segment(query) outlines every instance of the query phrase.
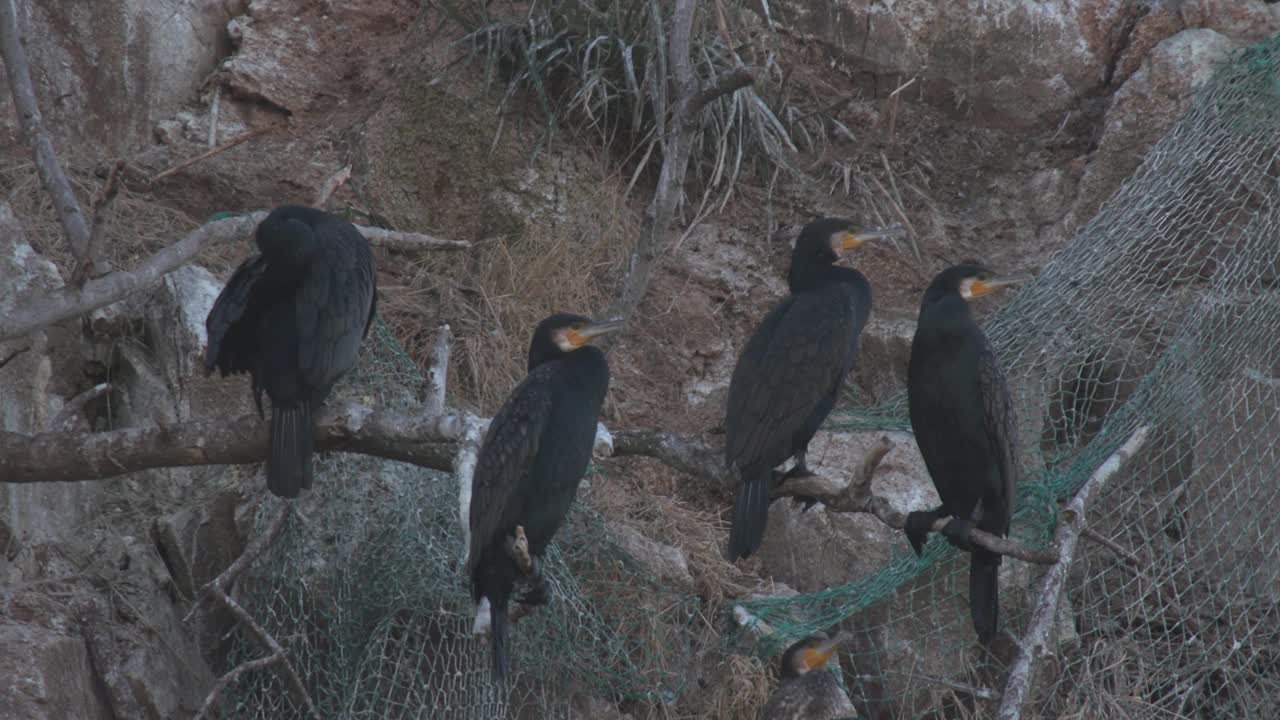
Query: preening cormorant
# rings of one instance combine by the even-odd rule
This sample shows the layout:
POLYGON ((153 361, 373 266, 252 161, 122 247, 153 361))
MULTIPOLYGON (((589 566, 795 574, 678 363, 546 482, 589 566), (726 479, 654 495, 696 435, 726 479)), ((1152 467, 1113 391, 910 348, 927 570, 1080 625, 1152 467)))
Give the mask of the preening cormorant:
POLYGON ((246 372, 251 374, 254 399, 261 416, 263 390, 272 401, 270 447, 266 471, 268 489, 278 497, 295 498, 312 484, 313 408, 323 402, 336 382, 355 365, 359 347, 372 322, 376 306, 376 276, 370 244, 352 224, 339 217, 313 208, 285 205, 272 210, 256 229, 256 243, 261 253, 242 262, 218 297, 206 320, 208 343, 204 361, 206 375, 217 368, 222 376, 246 372))
POLYGON ((940 517, 952 517, 943 533, 956 546, 971 552, 969 593, 972 620, 979 639, 984 645, 992 641, 998 624, 998 574, 1001 555, 969 545, 965 538, 973 525, 993 535, 1007 536, 1014 497, 1016 422, 1004 373, 986 337, 969 310, 968 301, 1020 281, 996 278, 982 266, 965 264, 952 267, 937 275, 925 292, 912 345, 908 371, 909 414, 917 444, 943 504, 935 510, 908 513, 905 533, 917 555, 921 555, 931 524, 940 517))
POLYGON ((609 368, 603 351, 589 344, 594 338, 619 329, 622 321, 595 322, 579 315, 559 313, 542 320, 534 331, 528 357, 528 373, 493 418, 480 448, 474 473, 469 518, 470 536, 467 569, 474 601, 479 604, 484 597, 489 601, 493 654, 492 670, 495 682, 504 683, 507 672, 508 606, 517 581, 525 575, 508 551, 518 527, 522 529, 530 558, 537 562, 566 517, 592 453, 598 420, 609 382, 609 368))
POLYGON ((854 269, 835 266, 840 251, 856 248, 868 240, 892 236, 895 232, 856 232, 848 220, 827 218, 805 225, 793 250, 788 278, 790 294, 766 315, 741 352, 731 379, 727 404, 725 457, 728 468, 739 475, 727 554, 730 561, 753 554, 759 547, 766 527, 775 467, 794 456, 797 461, 789 476, 809 475, 804 456, 809 443, 837 401, 838 392, 854 362, 859 337, 871 310, 871 289, 865 277, 854 269))
POLYGON ((841 639, 828 640, 823 635, 813 635, 796 642, 786 650, 783 656, 780 682, 759 715, 760 720, 854 720, 856 712, 849 698, 826 667, 841 639))

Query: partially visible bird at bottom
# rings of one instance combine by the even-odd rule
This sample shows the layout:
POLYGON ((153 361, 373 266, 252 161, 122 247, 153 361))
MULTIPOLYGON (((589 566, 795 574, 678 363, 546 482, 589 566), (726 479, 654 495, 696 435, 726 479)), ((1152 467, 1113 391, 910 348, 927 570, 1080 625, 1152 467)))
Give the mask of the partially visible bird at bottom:
POLYGON ((909 512, 904 533, 919 557, 932 525, 938 518, 951 517, 942 533, 954 546, 971 553, 969 587, 970 613, 980 643, 989 645, 998 628, 998 578, 1001 555, 970 544, 967 536, 972 526, 1002 538, 1008 535, 1015 486, 1017 425, 1005 374, 987 338, 970 311, 969 301, 1023 281, 1019 278, 999 278, 980 265, 964 264, 948 268, 935 277, 924 293, 910 355, 908 371, 908 406, 915 439, 942 503, 936 510, 909 512))
POLYGON ((871 240, 896 236, 897 231, 860 231, 844 219, 824 218, 805 225, 796 241, 788 274, 789 296, 777 304, 761 321, 742 350, 731 377, 726 410, 725 463, 737 477, 737 487, 726 555, 730 561, 751 556, 760 547, 767 524, 771 491, 779 480, 775 468, 794 456, 796 463, 786 476, 799 477, 811 474, 804 460, 808 445, 834 406, 843 383, 854 364, 860 335, 871 312, 872 296, 868 280, 857 270, 835 265, 842 251, 854 249, 871 240))
POLYGON ((255 239, 260 252, 242 262, 217 298, 206 320, 208 343, 204 359, 205 375, 217 368, 223 376, 248 372, 257 409, 261 416, 263 390, 271 400, 270 448, 266 467, 267 485, 272 494, 291 499, 312 486, 313 413, 327 397, 337 381, 354 367, 362 340, 367 334, 376 312, 376 273, 370 244, 352 224, 333 214, 307 207, 286 205, 272 210, 256 228, 255 239))
MULTIPOLYGON (((504 684, 508 673, 508 608, 518 582, 531 582, 540 572, 540 561, 553 537, 564 522, 591 457, 599 416, 609 383, 609 370, 605 354, 590 341, 621 328, 621 321, 596 322, 579 315, 557 313, 539 323, 533 334, 528 357, 528 375, 512 392, 492 420, 479 450, 473 481, 469 518, 470 529, 467 574, 476 606, 487 600, 489 606, 493 681, 504 684), (511 548, 517 539, 524 544, 533 567, 521 569, 511 548)), ((541 604, 547 599, 541 594, 521 599, 525 604, 541 604)))
POLYGON ((856 711, 849 698, 826 667, 843 638, 828 639, 824 634, 814 634, 791 645, 783 654, 780 682, 759 714, 759 720, 856 720, 856 711))

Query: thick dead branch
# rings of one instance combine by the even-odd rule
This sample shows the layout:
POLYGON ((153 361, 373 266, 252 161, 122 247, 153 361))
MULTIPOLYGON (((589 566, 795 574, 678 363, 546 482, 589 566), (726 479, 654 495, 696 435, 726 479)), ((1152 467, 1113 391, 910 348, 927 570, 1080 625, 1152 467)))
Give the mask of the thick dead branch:
MULTIPOLYGON (((40 328, 87 313, 157 284, 167 274, 187 263, 207 246, 251 237, 256 227, 266 216, 266 211, 258 211, 235 217, 218 220, 202 226, 175 243, 145 259, 132 270, 121 270, 87 281, 81 288, 65 287, 41 296, 29 298, 0 321, 0 341, 20 337, 40 328)), ((447 241, 416 233, 400 232, 362 226, 355 226, 372 244, 387 247, 413 247, 419 250, 432 249, 454 249, 470 247, 465 241, 447 241)))
POLYGON ((90 231, 78 202, 43 126, 31 79, 28 59, 22 44, 18 23, 17 6, 15 0, 0 0, 0 52, 3 56, 9 84, 23 135, 32 149, 35 164, 43 185, 53 201, 68 243, 75 257, 84 257, 90 241, 90 231))
MULTIPOLYGON (((871 492, 871 479, 878 464, 893 447, 893 442, 886 435, 868 451, 858 478, 846 485, 820 475, 790 479, 773 491, 772 497, 814 497, 830 511, 872 514, 891 528, 900 529, 905 527, 906 515, 894 509, 886 499, 871 492)), ((639 455, 653 457, 674 468, 727 491, 731 489, 733 480, 726 471, 718 451, 714 451, 699 437, 652 431, 622 431, 614 434, 614 456, 639 455)), ((1051 551, 1031 549, 1012 541, 972 528, 968 539, 974 544, 994 552, 1038 564, 1053 564, 1058 556, 1051 551)), ((947 525, 947 519, 940 519, 933 524, 933 531, 939 532, 947 525)))
MULTIPOLYGON (((163 467, 251 463, 267 458, 268 424, 254 414, 232 419, 197 420, 161 427, 138 427, 106 432, 49 432, 33 435, 0 431, 0 478, 4 482, 19 483, 102 479, 146 469, 163 467)), ((354 402, 322 409, 317 418, 316 449, 358 452, 444 471, 452 471, 455 443, 463 433, 465 416, 453 413, 431 415, 372 409, 354 402)))
POLYGON ((700 436, 649 430, 616 431, 613 435, 613 457, 640 456, 653 458, 705 484, 710 488, 728 491, 732 489, 733 480, 726 469, 722 452, 708 444, 700 436))
POLYGON ((368 239, 371 244, 394 251, 409 253, 415 253, 428 250, 452 250, 469 248, 471 244, 467 241, 445 239, 425 234, 394 231, 375 227, 359 226, 361 233, 368 239))
MULTIPOLYGON (((840 512, 871 513, 889 527, 900 530, 905 528, 906 515, 894 509, 887 499, 872 493, 871 482, 876 467, 894 445, 886 435, 869 450, 858 477, 843 487, 830 479, 817 475, 789 480, 774 490, 773 497, 802 497, 815 498, 829 510, 840 512)), ((967 538, 973 544, 996 553, 1037 564, 1050 565, 1057 561, 1057 554, 1050 550, 1033 549, 999 536, 987 533, 975 527, 970 529, 967 538)), ((931 532, 942 532, 951 518, 938 518, 931 527, 931 532)))
POLYGON ((1054 627, 1060 598, 1073 560, 1077 541, 1086 522, 1085 511, 1090 495, 1102 488, 1112 475, 1140 449, 1146 438, 1149 428, 1144 426, 1137 429, 1116 452, 1098 467, 1066 507, 1055 535, 1059 559, 1045 574, 1041 582, 1038 602, 1021 642, 1018 654, 1010 671, 998 714, 999 720, 1019 720, 1022 707, 1030 690, 1036 665, 1042 658, 1050 653, 1050 631, 1054 627))

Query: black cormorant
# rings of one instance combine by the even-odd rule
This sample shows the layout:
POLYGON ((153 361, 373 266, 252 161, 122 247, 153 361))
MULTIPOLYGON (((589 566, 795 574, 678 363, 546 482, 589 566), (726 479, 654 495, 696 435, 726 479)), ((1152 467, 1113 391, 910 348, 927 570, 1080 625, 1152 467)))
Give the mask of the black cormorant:
POLYGON ((781 681, 759 715, 760 720, 854 720, 856 712, 850 700, 826 666, 840 642, 840 638, 829 640, 820 634, 804 638, 790 646, 782 657, 781 681))
POLYGON ((295 498, 312 484, 313 408, 322 403, 336 382, 355 365, 359 347, 372 322, 376 304, 376 279, 373 257, 368 242, 353 225, 340 217, 312 208, 288 205, 275 208, 256 228, 256 243, 261 253, 244 260, 219 295, 207 317, 208 344, 204 362, 206 375, 217 368, 223 375, 250 372, 255 403, 262 415, 261 393, 265 390, 272 403, 269 452, 266 471, 268 489, 278 497, 295 498))
POLYGON ((838 392, 853 364, 860 334, 871 312, 871 289, 865 277, 854 269, 835 266, 840 251, 856 248, 868 240, 893 236, 896 232, 856 232, 847 220, 827 218, 805 225, 793 250, 788 279, 791 294, 768 313, 747 342, 732 374, 727 403, 725 456, 728 467, 739 476, 727 554, 730 561, 749 556, 759 548, 767 522, 774 468, 794 456, 797 461, 789 476, 809 475, 804 456, 808 445, 835 404, 838 392))
POLYGON ((493 677, 499 684, 505 681, 507 666, 508 605, 516 582, 524 575, 507 548, 521 527, 531 560, 540 558, 567 514, 592 453, 600 411, 608 388, 609 368, 603 351, 588 344, 592 339, 621 328, 621 321, 594 322, 585 317, 560 312, 541 321, 534 331, 528 358, 528 373, 493 418, 480 448, 474 475, 469 516, 470 535, 467 568, 474 602, 489 601, 493 652, 493 677))
POLYGON ((917 555, 921 554, 931 525, 940 517, 952 517, 943 533, 954 545, 971 552, 969 593, 972 618, 979 640, 987 645, 994 636, 998 622, 998 573, 1001 555, 966 544, 968 529, 974 526, 994 535, 1007 536, 1014 497, 1016 422, 1004 373, 986 337, 969 310, 968 301, 1020 281, 996 278, 980 265, 954 265, 935 277, 925 292, 912 345, 908 371, 909 414, 917 444, 943 504, 935 510, 909 513, 905 532, 917 555))

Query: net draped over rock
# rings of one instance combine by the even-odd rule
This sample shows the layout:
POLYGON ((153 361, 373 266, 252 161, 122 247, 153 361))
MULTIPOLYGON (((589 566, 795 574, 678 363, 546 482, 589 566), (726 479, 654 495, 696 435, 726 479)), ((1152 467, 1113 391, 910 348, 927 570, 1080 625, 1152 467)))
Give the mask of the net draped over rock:
MULTIPOLYGON (((1018 496, 1011 537, 1036 548, 1052 542, 1059 499, 1070 498, 1104 460, 1140 425, 1152 428, 1144 447, 1090 502, 1087 524, 1128 556, 1086 539, 1077 554, 1059 612, 1057 677, 1045 679, 1033 701, 1046 718, 1073 711, 1089 717, 1272 717, 1280 705, 1280 529, 1273 512, 1280 506, 1280 79, 1280 37, 1235 52, 1198 91, 1191 107, 1149 152, 1140 168, 1039 275, 986 322, 986 331, 1008 372, 1020 423, 1018 496)), ((895 716, 921 716, 970 695, 937 680, 937 662, 968 667, 968 682, 999 691, 1002 675, 983 675, 968 615, 968 558, 935 537, 921 561, 912 555, 905 540, 881 572, 814 594, 743 601, 742 605, 777 631, 765 644, 770 652, 810 632, 843 621, 859 638, 848 658, 867 708, 893 709, 895 716)), ((1007 558, 1001 573, 1001 629, 1019 638, 1034 606, 1039 571, 1007 558)), ((905 391, 878 407, 850 407, 833 414, 829 430, 908 429, 905 391)))

